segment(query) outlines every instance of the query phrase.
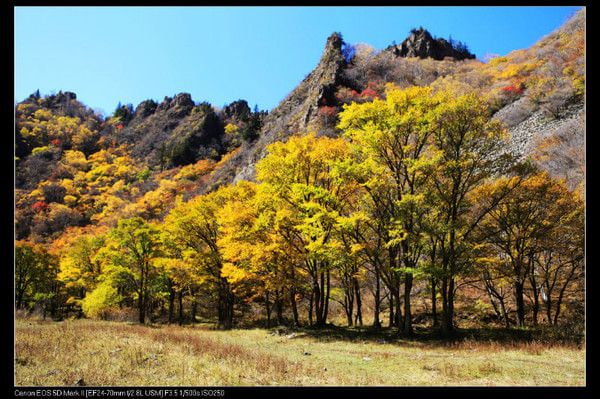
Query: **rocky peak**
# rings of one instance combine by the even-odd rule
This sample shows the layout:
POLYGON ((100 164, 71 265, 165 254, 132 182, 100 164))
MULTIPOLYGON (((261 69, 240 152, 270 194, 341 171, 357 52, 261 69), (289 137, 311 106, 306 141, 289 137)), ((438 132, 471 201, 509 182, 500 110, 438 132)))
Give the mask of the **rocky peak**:
POLYGON ((341 34, 337 32, 334 32, 328 37, 322 57, 323 58, 328 55, 336 55, 337 53, 341 53, 342 43, 343 45, 343 40, 341 34))
POLYGON ((49 96, 44 99, 45 106, 52 108, 60 108, 69 105, 71 101, 78 99, 75 93, 67 91, 65 92, 59 91, 58 93, 49 96))
POLYGON ((317 67, 309 76, 316 80, 312 89, 318 92, 315 106, 326 105, 332 105, 335 101, 335 86, 340 83, 342 69, 346 66, 346 61, 342 53, 342 47, 343 41, 340 33, 334 32, 327 40, 323 54, 317 67))
POLYGON ((251 111, 249 106, 246 100, 238 100, 226 105, 223 109, 223 115, 226 119, 245 120, 249 118, 251 111))
POLYGON ((418 29, 413 29, 408 37, 399 45, 395 45, 389 46, 386 50, 391 52, 398 57, 408 57, 431 58, 438 60, 442 60, 448 56, 457 60, 474 59, 475 55, 469 52, 467 46, 460 42, 454 43, 442 38, 435 38, 425 29, 421 27, 418 29))
POLYGON ((195 105, 189 93, 180 93, 176 95, 171 104, 171 108, 172 107, 193 108, 195 105))
POLYGON ((179 93, 173 98, 166 96, 162 102, 156 107, 156 112, 168 111, 170 117, 179 118, 189 114, 195 105, 189 93, 179 93))
POLYGON ((259 138, 248 147, 231 158, 227 162, 212 178, 206 188, 208 190, 220 184, 243 179, 254 180, 256 162, 265 156, 267 146, 276 141, 284 141, 289 137, 295 134, 303 134, 310 130, 318 130, 319 107, 327 105, 336 105, 335 93, 336 87, 343 82, 343 71, 346 65, 346 61, 342 53, 343 38, 339 33, 333 33, 328 38, 318 65, 303 80, 276 108, 265 117, 259 138))
POLYGON ((156 110, 157 112, 164 111, 168 110, 170 107, 172 100, 173 100, 172 97, 165 96, 163 101, 158 105, 156 110))
POLYGON ((155 101, 151 100, 145 100, 138 105, 135 110, 135 117, 138 118, 144 118, 152 114, 156 111, 157 107, 157 103, 155 101))
POLYGON ((66 91, 64 92, 59 92, 57 95, 57 101, 65 101, 76 100, 77 98, 76 94, 72 92, 66 91))

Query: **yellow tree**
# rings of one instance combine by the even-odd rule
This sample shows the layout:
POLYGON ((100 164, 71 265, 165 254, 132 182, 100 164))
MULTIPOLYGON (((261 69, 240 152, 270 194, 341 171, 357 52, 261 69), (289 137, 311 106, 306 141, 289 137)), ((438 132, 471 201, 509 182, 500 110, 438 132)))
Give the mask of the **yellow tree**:
POLYGON ((228 329, 232 327, 235 296, 230 283, 222 273, 224 264, 222 254, 218 245, 219 229, 217 214, 227 201, 226 189, 222 188, 213 192, 204 195, 198 196, 187 202, 179 202, 170 212, 165 219, 164 228, 170 236, 176 246, 186 251, 186 259, 196 268, 198 275, 203 277, 203 281, 216 287, 218 315, 218 327, 228 329))
MULTIPOLYGON (((582 253, 582 245, 577 240, 577 224, 583 225, 577 215, 578 205, 564 184, 554 180, 545 172, 539 172, 527 178, 486 215, 478 227, 486 243, 492 247, 498 255, 504 274, 512 280, 517 311, 517 321, 519 326, 525 326, 525 302, 524 298, 526 283, 529 281, 533 296, 533 320, 536 324, 539 307, 540 284, 537 280, 539 274, 535 268, 536 259, 540 262, 540 254, 545 253, 547 263, 540 263, 544 272, 550 272, 552 255, 548 250, 555 254, 560 253, 561 244, 566 245, 572 253, 582 253)), ((484 188, 478 197, 480 202, 487 203, 492 196, 488 191, 495 190, 497 185, 505 185, 502 178, 492 184, 489 189, 484 188)), ((569 271, 573 273, 577 270, 578 262, 569 263, 569 271)), ((545 278, 544 283, 550 282, 552 278, 545 278)), ((550 286, 546 285, 547 291, 550 286)))
POLYGON ((225 261, 223 272, 236 291, 253 297, 264 299, 268 326, 270 325, 271 297, 277 312, 277 323, 283 323, 283 306, 285 290, 289 291, 289 298, 295 325, 299 326, 299 321, 296 300, 296 262, 291 258, 285 241, 272 227, 267 198, 261 186, 250 182, 242 181, 235 186, 228 188, 229 200, 218 213, 220 232, 218 243, 225 261))
POLYGON ((335 139, 309 134, 305 136, 294 136, 284 143, 276 143, 269 146, 267 156, 257 164, 257 179, 270 195, 264 200, 270 211, 272 227, 285 241, 288 247, 293 253, 292 259, 297 257, 302 259, 301 266, 310 278, 312 287, 309 311, 309 322, 312 323, 314 310, 316 326, 326 325, 331 287, 331 269, 341 247, 336 228, 338 219, 355 187, 339 175, 336 165, 348 157, 349 153, 348 143, 343 139, 335 139))
POLYGON ((157 265, 163 277, 163 291, 168 297, 168 322, 171 323, 174 321, 175 300, 177 296, 178 308, 178 323, 183 325, 184 317, 184 298, 187 294, 191 299, 191 311, 190 318, 192 322, 196 321, 197 304, 196 297, 196 292, 205 280, 201 270, 199 270, 198 264, 194 260, 195 252, 189 248, 180 245, 173 236, 169 224, 164 224, 160 226, 161 228, 160 237, 161 249, 161 257, 157 259, 157 265))
POLYGON ((143 324, 146 319, 147 310, 152 298, 154 284, 158 274, 156 260, 160 255, 160 245, 158 229, 141 218, 134 218, 121 220, 116 227, 109 232, 107 238, 105 246, 98 252, 97 257, 109 267, 110 271, 124 280, 137 297, 139 322, 143 324))
POLYGON ((407 334, 412 334, 411 293, 414 277, 424 246, 424 235, 420 221, 427 210, 425 200, 425 182, 434 159, 428 149, 429 139, 432 133, 433 111, 439 102, 438 97, 433 95, 431 89, 426 87, 411 87, 403 90, 388 84, 385 100, 376 99, 369 103, 345 105, 340 117, 340 122, 338 126, 351 141, 357 165, 355 170, 362 175, 359 179, 365 191, 366 212, 374 221, 364 221, 363 225, 369 229, 371 233, 363 233, 362 241, 359 233, 354 235, 367 251, 369 245, 364 242, 364 237, 370 240, 376 237, 378 254, 368 253, 369 260, 375 263, 393 297, 397 308, 395 322, 407 334), (400 294, 400 283, 404 280, 404 319, 401 327, 400 294))
POLYGON ((507 172, 512 163, 512 157, 503 153, 505 133, 499 121, 491 119, 489 106, 482 97, 473 92, 460 95, 456 95, 450 91, 440 91, 437 95, 440 104, 433 110, 432 123, 432 144, 437 154, 437 160, 430 176, 431 192, 431 200, 436 213, 436 223, 430 227, 430 233, 437 243, 442 300, 443 313, 442 322, 442 331, 447 334, 454 330, 454 300, 457 287, 456 278, 472 266, 469 241, 476 227, 482 218, 495 207, 510 190, 510 186, 498 191, 491 201, 485 206, 476 207, 478 199, 471 195, 477 188, 493 175, 507 172))
MULTIPOLYGON (((61 251, 60 262, 60 272, 57 277, 61 281, 65 284, 65 288, 73 293, 68 300, 68 304, 80 305, 80 301, 91 291, 96 287, 98 278, 103 272, 102 264, 96 255, 100 249, 104 244, 104 235, 84 234, 70 237, 71 241, 64 246, 61 251)), ((69 239, 70 234, 66 234, 65 239, 69 239)))
POLYGON ((561 193, 560 206, 555 207, 554 211, 560 211, 560 219, 554 226, 553 232, 541 245, 542 251, 536 260, 535 265, 541 281, 541 296, 545 306, 547 322, 554 325, 558 324, 563 304, 568 300, 570 304, 569 308, 577 315, 577 319, 581 322, 581 316, 585 313, 583 308, 584 300, 583 295, 584 291, 585 259, 585 204, 578 190, 574 192, 566 192, 560 181, 558 189, 561 193))

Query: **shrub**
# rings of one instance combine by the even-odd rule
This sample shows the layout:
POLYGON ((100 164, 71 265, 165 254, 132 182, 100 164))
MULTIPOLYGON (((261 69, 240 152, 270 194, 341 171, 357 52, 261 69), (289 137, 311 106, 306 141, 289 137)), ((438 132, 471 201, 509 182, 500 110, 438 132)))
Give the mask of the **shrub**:
POLYGON ((359 97, 359 93, 355 90, 347 87, 340 87, 337 91, 335 95, 336 98, 340 103, 345 104, 349 104, 349 103, 357 101, 359 97))
POLYGON ((100 284, 82 300, 82 310, 87 317, 104 319, 106 318, 111 307, 117 306, 122 299, 117 290, 109 281, 105 281, 100 284))
POLYGON ((48 206, 45 202, 41 201, 36 201, 32 206, 32 210, 37 213, 41 212, 47 209, 48 207, 48 206))
POLYGON ((36 156, 37 155, 47 155, 45 154, 49 151, 49 147, 47 146, 43 146, 41 147, 37 147, 32 150, 32 155, 36 156))

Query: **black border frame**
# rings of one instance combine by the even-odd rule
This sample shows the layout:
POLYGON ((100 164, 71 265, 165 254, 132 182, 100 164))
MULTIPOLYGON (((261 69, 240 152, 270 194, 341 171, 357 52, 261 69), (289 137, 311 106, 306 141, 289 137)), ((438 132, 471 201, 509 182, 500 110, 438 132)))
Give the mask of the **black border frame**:
MULTIPOLYGON (((111 390, 119 392, 130 390, 171 389, 219 389, 225 391, 225 398, 245 398, 251 396, 274 398, 299 395, 303 397, 340 396, 403 397, 436 397, 479 398, 490 395, 500 397, 504 396, 554 398, 591 397, 596 383, 593 376, 591 354, 596 345, 591 334, 595 298, 587 290, 594 278, 594 264, 590 268, 587 246, 594 241, 590 240, 590 212, 595 204, 589 200, 590 187, 589 180, 595 145, 595 129, 589 129, 592 121, 587 118, 592 96, 595 77, 590 71, 592 51, 594 25, 586 23, 586 230, 586 387, 327 387, 323 386, 309 387, 14 387, 14 310, 3 312, 0 316, 6 319, 5 332, 10 328, 10 334, 6 334, 2 343, 2 370, 0 391, 11 397, 20 397, 19 393, 53 390, 63 394, 43 396, 48 397, 91 397, 88 390, 111 390)), ((367 1, 355 0, 338 1, 324 0, 317 3, 309 0, 289 0, 282 4, 271 0, 209 0, 201 2, 197 0, 90 0, 86 1, 68 0, 14 0, 10 2, 1 2, 2 8, 1 30, 3 53, 10 56, 4 57, 5 75, 2 86, 2 104, 4 132, 1 136, 6 143, 0 146, 0 180, 2 208, 0 215, 4 234, 1 242, 3 254, 11 254, 11 263, 6 262, 1 268, 3 275, 2 303, 10 304, 14 299, 14 254, 14 136, 8 133, 14 130, 14 108, 16 101, 14 94, 14 8, 32 6, 243 6, 370 6, 555 6, 570 5, 586 7, 586 20, 593 20, 595 8, 590 0, 576 1, 527 0, 519 2, 515 0, 460 0, 452 2, 436 0, 410 1, 376 0, 367 1)), ((149 397, 142 394, 128 397, 149 397)), ((106 393, 97 397, 109 397, 106 393)))

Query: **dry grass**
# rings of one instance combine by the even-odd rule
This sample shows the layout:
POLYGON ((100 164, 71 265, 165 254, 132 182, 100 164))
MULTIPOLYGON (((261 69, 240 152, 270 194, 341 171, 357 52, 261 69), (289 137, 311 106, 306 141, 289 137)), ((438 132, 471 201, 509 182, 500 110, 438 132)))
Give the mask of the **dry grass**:
POLYGON ((148 327, 124 323, 91 321, 39 322, 28 320, 17 320, 16 341, 16 385, 72 385, 81 378, 88 385, 149 385, 164 386, 183 385, 198 386, 215 385, 224 386, 247 385, 401 385, 543 385, 585 385, 585 350, 572 346, 552 346, 536 343, 513 345, 465 342, 451 345, 426 344, 418 342, 400 341, 389 343, 331 339, 309 336, 302 333, 279 335, 264 329, 217 331, 196 327, 148 327))

